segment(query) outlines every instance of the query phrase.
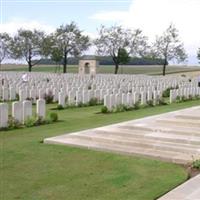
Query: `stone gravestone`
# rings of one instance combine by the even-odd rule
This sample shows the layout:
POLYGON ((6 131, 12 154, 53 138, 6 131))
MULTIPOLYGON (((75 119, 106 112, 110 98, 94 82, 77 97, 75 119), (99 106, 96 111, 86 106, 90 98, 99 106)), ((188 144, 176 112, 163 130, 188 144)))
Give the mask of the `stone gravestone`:
POLYGON ((8 104, 6 103, 0 103, 0 128, 4 128, 8 126, 8 104))
POLYGON ((27 119, 31 117, 32 115, 32 102, 30 101, 23 101, 23 123, 25 123, 27 119))
POLYGON ((22 102, 13 102, 12 105, 12 116, 14 120, 20 123, 22 123, 23 119, 23 114, 22 116, 23 112, 22 102))
POLYGON ((46 115, 46 107, 45 100, 41 99, 38 99, 36 103, 36 110, 37 116, 43 118, 41 119, 45 119, 46 115))

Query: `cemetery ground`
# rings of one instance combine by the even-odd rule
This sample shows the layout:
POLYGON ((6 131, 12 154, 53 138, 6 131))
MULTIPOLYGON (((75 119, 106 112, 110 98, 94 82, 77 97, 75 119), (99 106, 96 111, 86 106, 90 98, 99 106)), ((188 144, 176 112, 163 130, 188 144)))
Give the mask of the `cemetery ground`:
MULTIPOLYGON (((119 74, 137 74, 156 75, 162 75, 162 66, 152 65, 139 65, 129 66, 125 66, 121 65, 119 69, 119 74)), ((195 72, 200 73, 200 68, 197 66, 188 67, 186 66, 168 66, 166 70, 167 75, 168 74, 178 73, 195 72)), ((37 65, 33 67, 32 71, 35 72, 54 72, 57 68, 57 73, 59 70, 58 66, 52 65, 37 65)), ((28 67, 25 65, 11 65, 7 64, 9 65, 2 65, 2 69, 5 71, 27 71, 28 67)), ((104 66, 106 65, 100 65, 97 69, 97 73, 114 73, 114 66, 110 65, 104 66)), ((78 73, 78 66, 76 65, 68 65, 67 70, 70 73, 78 73)), ((60 66, 60 72, 62 72, 62 66, 60 66)))
POLYGON ((110 153, 99 152, 90 150, 61 146, 43 144, 43 139, 49 137, 77 131, 135 119, 167 112, 200 105, 200 101, 196 100, 179 103, 146 108, 127 112, 107 114, 99 113, 102 106, 97 106, 77 108, 70 108, 62 110, 54 110, 57 104, 47 104, 47 112, 54 112, 58 113, 60 121, 52 124, 37 126, 39 127, 24 128, 6 131, 0 131, 0 143, 1 149, 0 154, 1 179, 0 196, 2 200, 20 199, 21 200, 45 200, 43 199, 53 200, 57 199, 62 200, 81 200, 85 199, 90 200, 96 199, 101 200, 119 200, 123 199, 140 200, 152 200, 162 195, 184 181, 188 178, 187 170, 182 166, 159 161, 131 156, 123 156, 110 153))

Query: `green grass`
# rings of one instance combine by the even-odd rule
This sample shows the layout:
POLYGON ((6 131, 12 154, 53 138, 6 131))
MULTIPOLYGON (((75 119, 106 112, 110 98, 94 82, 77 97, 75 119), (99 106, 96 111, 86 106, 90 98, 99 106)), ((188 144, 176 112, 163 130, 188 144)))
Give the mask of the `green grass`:
MULTIPOLYGON (((151 66, 121 66, 119 70, 119 74, 138 74, 157 75, 161 75, 162 73, 162 66, 153 66, 149 65, 151 66)), ((181 72, 200 71, 200 68, 196 67, 173 66, 172 66, 168 66, 166 70, 167 75, 168 74, 181 72)), ((36 65, 38 66, 34 66, 32 70, 34 72, 55 72, 56 66, 50 65, 36 65)), ((27 71, 28 69, 28 67, 24 65, 20 66, 21 65, 6 65, 8 66, 3 65, 3 69, 7 71, 27 71)), ((114 73, 114 66, 108 66, 102 65, 97 69, 97 73, 114 73)), ((78 73, 78 66, 74 65, 69 65, 67 68, 67 72, 72 73, 78 73)), ((62 72, 62 67, 61 65, 60 71, 62 72)))
POLYGON ((123 200, 152 200, 173 188, 187 179, 187 173, 183 167, 177 165, 154 160, 135 157, 118 155, 110 153, 98 152, 90 150, 75 148, 65 146, 42 144, 43 138, 54 136, 61 134, 105 125, 114 123, 143 117, 193 106, 200 105, 199 100, 166 106, 160 106, 152 108, 147 108, 128 112, 112 114, 97 114, 100 110, 101 106, 67 109, 58 111, 52 110, 57 104, 48 105, 48 112, 57 112, 61 121, 53 124, 45 125, 38 127, 27 128, 0 132, 0 145, 1 149, 0 154, 0 200, 12 200, 16 199, 25 200, 123 200))

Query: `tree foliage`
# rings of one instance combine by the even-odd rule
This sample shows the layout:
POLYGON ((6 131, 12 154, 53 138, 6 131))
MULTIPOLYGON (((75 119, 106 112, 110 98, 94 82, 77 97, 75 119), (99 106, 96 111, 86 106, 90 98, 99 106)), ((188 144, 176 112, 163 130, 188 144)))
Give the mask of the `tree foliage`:
POLYGON ((130 60, 131 59, 129 55, 126 50, 127 49, 119 49, 118 54, 118 60, 119 64, 127 64, 130 60))
POLYGON ((19 29, 17 35, 12 39, 11 44, 11 48, 10 46, 12 58, 17 59, 25 59, 28 64, 29 68, 29 71, 31 71, 33 66, 37 64, 40 60, 36 62, 33 62, 34 59, 40 57, 44 54, 46 54, 45 52, 46 43, 45 36, 44 32, 36 30, 33 31, 29 30, 19 29))
POLYGON ((2 62, 4 59, 9 57, 10 51, 10 47, 11 37, 6 33, 0 33, 0 68, 1 70, 1 66, 2 62))
POLYGON ((84 51, 87 50, 90 45, 89 37, 82 34, 82 32, 73 21, 69 24, 63 25, 58 28, 55 32, 53 36, 54 44, 55 48, 57 48, 61 53, 62 51, 63 69, 63 73, 66 73, 67 70, 68 56, 75 56, 75 57, 79 55, 84 51))
POLYGON ((106 26, 101 26, 100 30, 98 31, 99 33, 99 37, 94 42, 97 48, 97 52, 99 55, 110 56, 111 56, 115 64, 115 74, 119 73, 118 72, 120 61, 119 57, 120 53, 120 50, 126 51, 127 55, 138 56, 144 56, 147 46, 147 38, 143 35, 141 30, 137 29, 133 31, 129 29, 125 29, 120 26, 112 26, 108 28, 104 27, 106 26))
POLYGON ((154 43, 152 51, 152 55, 157 58, 163 59, 164 60, 163 71, 163 75, 165 75, 166 71, 166 67, 168 62, 174 60, 175 60, 180 63, 181 62, 185 61, 187 57, 184 47, 183 43, 180 41, 178 31, 174 26, 174 25, 171 24, 163 34, 162 36, 156 38, 156 42, 154 43))

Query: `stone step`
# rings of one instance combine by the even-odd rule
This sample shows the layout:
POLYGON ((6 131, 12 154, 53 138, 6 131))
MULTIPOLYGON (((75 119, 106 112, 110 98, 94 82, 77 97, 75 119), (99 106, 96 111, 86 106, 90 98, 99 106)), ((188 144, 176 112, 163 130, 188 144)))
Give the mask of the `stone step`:
POLYGON ((195 127, 200 128, 200 120, 194 120, 196 121, 192 120, 180 119, 173 118, 169 118, 171 119, 158 119, 155 121, 163 124, 170 124, 168 125, 174 124, 178 125, 182 127, 192 127, 190 128, 195 127))
POLYGON ((195 120, 200 120, 200 113, 197 117, 197 115, 193 115, 191 114, 189 115, 184 114, 182 115, 176 115, 175 118, 182 119, 195 120))
POLYGON ((82 133, 84 134, 78 133, 80 134, 73 134, 72 133, 71 138, 76 138, 81 140, 81 139, 85 140, 94 141, 101 143, 101 142, 111 144, 115 143, 116 144, 132 147, 149 148, 159 150, 163 150, 175 152, 186 153, 196 154, 200 153, 200 148, 197 146, 188 146, 174 145, 174 143, 168 143, 154 142, 147 140, 132 140, 124 138, 108 137, 108 136, 103 137, 93 133, 89 135, 82 133))
POLYGON ((142 126, 132 125, 124 125, 120 126, 120 129, 133 130, 133 131, 137 130, 146 131, 157 132, 164 133, 168 133, 176 135, 180 135, 195 136, 200 136, 200 129, 196 128, 193 127, 191 131, 191 126, 190 128, 184 127, 185 128, 175 125, 170 125, 170 126, 167 124, 158 124, 158 122, 155 123, 157 124, 152 123, 147 126, 146 125, 142 126))
POLYGON ((199 117, 200 111, 195 107, 193 108, 159 115, 112 125, 78 132, 55 137, 45 139, 44 143, 51 143, 82 147, 95 150, 108 151, 124 154, 139 155, 147 157, 151 157, 156 159, 185 164, 192 161, 200 158, 200 122, 199 117))
POLYGON ((129 147, 113 143, 111 144, 100 142, 102 143, 100 143, 96 141, 91 141, 75 138, 71 138, 71 134, 67 139, 68 140, 63 140, 62 137, 58 138, 58 137, 53 139, 53 141, 51 138, 47 139, 44 140, 44 143, 53 144, 67 145, 75 147, 85 148, 90 149, 102 151, 106 151, 110 152, 123 154, 128 155, 133 155, 140 156, 157 159, 164 161, 172 162, 174 163, 183 164, 188 163, 193 161, 193 159, 200 159, 199 155, 194 155, 193 158, 187 154, 176 152, 170 152, 162 150, 158 150, 149 148, 143 149, 145 148, 133 147, 129 147))
POLYGON ((124 137, 132 139, 137 139, 139 138, 146 139, 156 142, 171 142, 177 144, 178 143, 185 145, 194 145, 199 147, 200 143, 200 137, 180 135, 168 134, 170 133, 155 132, 139 130, 134 130, 122 129, 118 128, 116 129, 104 129, 106 130, 101 129, 95 130, 95 133, 109 135, 114 136, 112 137, 117 136, 124 137))

